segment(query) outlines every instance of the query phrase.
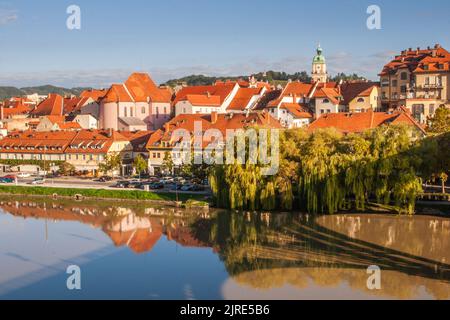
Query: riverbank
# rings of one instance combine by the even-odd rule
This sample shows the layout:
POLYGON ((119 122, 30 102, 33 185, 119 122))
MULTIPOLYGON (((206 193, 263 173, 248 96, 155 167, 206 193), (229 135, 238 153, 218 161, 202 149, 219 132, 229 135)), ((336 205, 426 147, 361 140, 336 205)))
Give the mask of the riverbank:
POLYGON ((0 194, 9 195, 39 196, 44 197, 69 198, 75 199, 73 198, 84 199, 82 198, 105 200, 118 200, 141 201, 151 202, 168 205, 178 205, 180 202, 185 203, 195 201, 205 201, 205 195, 201 194, 189 194, 164 192, 159 193, 136 190, 120 190, 100 189, 78 188, 64 188, 40 186, 22 186, 0 185, 0 194))

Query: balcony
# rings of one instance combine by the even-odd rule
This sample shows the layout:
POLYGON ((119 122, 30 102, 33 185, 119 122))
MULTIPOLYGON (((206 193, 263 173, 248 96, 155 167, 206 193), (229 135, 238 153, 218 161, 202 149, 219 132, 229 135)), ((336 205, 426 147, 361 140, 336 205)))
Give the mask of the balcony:
POLYGON ((417 89, 443 89, 443 85, 441 84, 425 84, 417 86, 417 89))

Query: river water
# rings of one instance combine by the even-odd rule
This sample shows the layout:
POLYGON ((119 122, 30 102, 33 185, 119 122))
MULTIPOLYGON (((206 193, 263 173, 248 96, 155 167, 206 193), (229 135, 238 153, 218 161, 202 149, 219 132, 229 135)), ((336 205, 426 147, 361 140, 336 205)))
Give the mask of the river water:
POLYGON ((404 217, 387 215, 340 215, 316 217, 304 214, 245 214, 216 210, 187 210, 124 202, 74 201, 16 197, 0 197, 0 299, 285 299, 450 299, 450 219, 431 216, 404 217), (369 265, 381 268, 380 289, 369 290, 367 286, 369 265), (68 290, 68 266, 79 266, 81 290, 68 290))

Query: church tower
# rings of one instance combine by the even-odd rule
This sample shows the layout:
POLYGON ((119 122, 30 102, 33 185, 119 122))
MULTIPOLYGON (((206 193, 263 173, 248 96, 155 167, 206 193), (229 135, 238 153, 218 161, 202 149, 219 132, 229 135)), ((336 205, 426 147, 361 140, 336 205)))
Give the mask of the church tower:
POLYGON ((312 76, 313 82, 319 82, 326 83, 328 79, 326 60, 322 53, 323 53, 323 51, 320 45, 319 45, 317 49, 317 55, 315 56, 313 60, 312 71, 312 76))

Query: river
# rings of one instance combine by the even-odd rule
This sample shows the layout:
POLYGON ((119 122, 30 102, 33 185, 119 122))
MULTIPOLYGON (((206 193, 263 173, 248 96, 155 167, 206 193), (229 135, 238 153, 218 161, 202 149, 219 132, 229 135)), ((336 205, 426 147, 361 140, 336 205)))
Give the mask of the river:
POLYGON ((0 299, 264 299, 450 299, 450 219, 433 216, 416 215, 412 217, 368 214, 323 216, 317 217, 305 214, 232 213, 219 210, 188 210, 125 202, 77 201, 1 196, 0 201, 0 299), (367 286, 369 265, 381 268, 381 288, 370 290, 367 286), (79 266, 81 290, 68 290, 67 283, 69 266, 79 266))

